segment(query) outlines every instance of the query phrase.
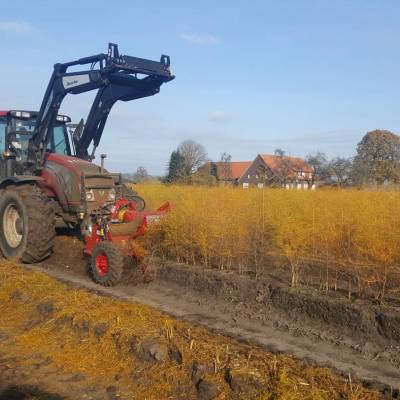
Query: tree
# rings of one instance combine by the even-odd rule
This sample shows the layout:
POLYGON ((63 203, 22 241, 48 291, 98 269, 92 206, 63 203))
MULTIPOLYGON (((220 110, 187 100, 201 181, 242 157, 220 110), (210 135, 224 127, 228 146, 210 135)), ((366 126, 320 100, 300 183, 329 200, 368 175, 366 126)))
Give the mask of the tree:
POLYGON ((328 165, 328 169, 330 174, 330 181, 340 186, 341 186, 349 183, 352 171, 352 163, 351 159, 342 157, 336 157, 330 161, 328 165))
POLYGON ((280 163, 279 161, 278 167, 275 172, 276 178, 279 184, 282 185, 286 184, 289 180, 293 180, 293 176, 295 173, 295 169, 293 164, 290 158, 281 156, 280 163))
POLYGON ((272 172, 270 168, 268 168, 263 165, 259 165, 256 171, 256 173, 259 177, 259 181, 265 185, 269 186, 277 184, 277 179, 276 175, 272 172))
POLYGON ((325 153, 319 151, 315 153, 308 155, 306 158, 307 163, 313 167, 315 176, 318 180, 325 181, 329 180, 330 175, 329 168, 329 164, 328 159, 325 153))
POLYGON ((168 166, 168 174, 166 180, 169 183, 180 182, 185 181, 188 176, 186 169, 186 163, 184 158, 181 153, 177 149, 171 153, 170 160, 168 166))
POLYGON ((194 173, 207 159, 207 154, 206 150, 204 146, 192 140, 185 140, 179 145, 177 150, 183 158, 185 164, 186 174, 188 176, 194 173))
POLYGON ((190 176, 190 181, 189 181, 191 185, 196 185, 196 186, 200 185, 209 186, 215 186, 217 182, 217 178, 213 175, 205 172, 203 171, 198 171, 196 172, 190 176))
POLYGON ((275 148, 274 155, 280 157, 281 157, 285 156, 286 152, 282 149, 281 148, 277 148, 276 150, 275 148))
POLYGON ((221 155, 220 164, 220 178, 227 181, 232 179, 232 163, 231 165, 232 156, 229 154, 225 152, 224 151, 221 155))
POLYGON ((134 175, 133 174, 134 180, 135 182, 142 183, 148 180, 149 178, 149 176, 147 170, 143 166, 139 166, 136 171, 134 175))
POLYGON ((379 185, 386 183, 396 183, 400 181, 400 137, 390 131, 384 130, 374 130, 366 134, 359 143, 357 147, 357 154, 354 160, 354 164, 353 179, 359 184, 373 182, 379 185))

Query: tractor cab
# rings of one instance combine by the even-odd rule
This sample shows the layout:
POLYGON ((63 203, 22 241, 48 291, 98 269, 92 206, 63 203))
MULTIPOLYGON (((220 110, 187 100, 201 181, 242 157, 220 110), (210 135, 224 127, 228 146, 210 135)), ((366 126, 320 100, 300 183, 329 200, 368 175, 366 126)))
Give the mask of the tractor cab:
MULTIPOLYGON (((16 152, 17 161, 23 162, 27 160, 28 156, 28 149, 29 141, 32 137, 38 113, 33 111, 21 111, 13 110, 11 111, 0 111, 0 153, 2 158, 4 152, 10 147, 16 152)), ((72 122, 70 118, 62 115, 58 115, 55 124, 52 128, 52 132, 47 148, 47 152, 67 155, 72 155, 66 125, 67 123, 72 122)))
MULTIPOLYGON (((29 111, 0 111, 0 153, 2 158, 4 152, 10 147, 16 152, 17 161, 22 162, 26 161, 28 157, 28 147, 36 122, 37 112, 29 111)), ((53 131, 47 146, 47 152, 67 155, 71 155, 71 149, 68 137, 66 126, 71 120, 68 116, 58 115, 55 124, 52 129, 53 131)))

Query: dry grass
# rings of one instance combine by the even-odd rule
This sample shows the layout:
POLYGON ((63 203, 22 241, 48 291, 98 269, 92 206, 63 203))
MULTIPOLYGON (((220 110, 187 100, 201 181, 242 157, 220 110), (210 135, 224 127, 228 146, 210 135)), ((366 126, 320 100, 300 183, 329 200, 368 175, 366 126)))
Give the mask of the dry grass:
POLYGON ((134 186, 153 208, 168 200, 174 204, 174 210, 153 233, 154 240, 152 244, 161 255, 190 264, 201 264, 222 269, 232 269, 260 274, 283 266, 290 270, 292 287, 316 277, 320 288, 327 290, 336 289, 339 284, 349 289, 349 293, 356 291, 361 295, 369 291, 374 293, 376 298, 382 301, 388 292, 400 292, 400 214, 398 210, 400 203, 400 191, 325 190, 305 191, 270 189, 263 190, 253 189, 170 186, 152 184, 134 186))
POLYGON ((196 398, 195 386, 190 378, 190 371, 194 361, 213 366, 213 371, 206 376, 208 380, 217 384, 220 391, 219 400, 232 398, 232 392, 224 378, 225 371, 229 369, 234 374, 242 374, 247 381, 257 381, 254 394, 247 393, 236 398, 273 400, 340 399, 365 400, 382 398, 379 394, 334 375, 328 369, 311 366, 284 355, 274 355, 224 337, 173 319, 142 305, 129 303, 95 295, 82 290, 73 290, 45 275, 28 271, 5 261, 0 266, 0 329, 15 336, 15 352, 28 355, 39 353, 45 357, 50 356, 55 364, 67 372, 80 372, 95 383, 101 381, 103 385, 117 385, 122 398, 153 399, 196 398), (167 344, 170 349, 178 349, 182 355, 182 364, 168 359, 160 364, 141 361, 137 352, 141 342, 148 338, 157 338, 167 344), (38 317, 37 305, 49 302, 54 305, 55 312, 46 318, 38 317), (106 324, 107 330, 99 340, 93 333, 100 322, 106 324), (115 375, 119 375, 119 381, 115 381, 115 375))

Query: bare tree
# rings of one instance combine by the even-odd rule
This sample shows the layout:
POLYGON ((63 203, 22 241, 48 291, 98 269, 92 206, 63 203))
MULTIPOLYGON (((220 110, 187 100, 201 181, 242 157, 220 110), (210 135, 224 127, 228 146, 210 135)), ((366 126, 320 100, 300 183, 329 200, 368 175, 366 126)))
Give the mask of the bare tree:
POLYGON ((221 155, 220 163, 221 167, 221 178, 224 180, 228 181, 232 179, 232 167, 231 163, 232 157, 231 155, 225 152, 224 151, 221 155))
POLYGON ((141 166, 139 166, 136 171, 134 175, 134 178, 135 182, 141 183, 144 182, 149 179, 149 176, 147 171, 145 167, 141 166))
POLYGON ((333 183, 340 187, 340 186, 348 184, 349 182, 352 170, 352 163, 351 159, 342 157, 336 157, 329 162, 329 169, 331 177, 330 178, 333 183))
POLYGON ((307 163, 311 165, 314 169, 314 173, 317 180, 328 182, 330 178, 329 163, 328 158, 325 153, 321 152, 322 151, 317 151, 316 153, 308 155, 306 159, 307 163))
POLYGON ((206 150, 204 146, 192 140, 185 140, 179 145, 177 150, 181 154, 185 161, 185 164, 187 175, 193 174, 207 159, 207 154, 206 150))
POLYGON ((295 179, 294 175, 295 173, 295 169, 293 164, 289 157, 282 157, 280 161, 277 169, 275 172, 277 178, 280 185, 286 184, 289 180, 291 180, 295 179))
POLYGON ((277 148, 276 150, 275 148, 274 155, 280 157, 281 157, 285 156, 286 152, 282 149, 281 148, 277 148))

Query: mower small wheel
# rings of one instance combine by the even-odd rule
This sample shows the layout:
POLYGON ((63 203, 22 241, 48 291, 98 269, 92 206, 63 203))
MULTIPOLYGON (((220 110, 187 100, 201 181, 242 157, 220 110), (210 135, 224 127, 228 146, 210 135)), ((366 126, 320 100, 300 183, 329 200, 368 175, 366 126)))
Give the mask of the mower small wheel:
POLYGON ((121 194, 123 198, 129 201, 133 201, 136 203, 136 207, 137 211, 142 211, 145 209, 146 205, 145 201, 142 197, 138 196, 137 192, 134 191, 129 187, 124 184, 122 184, 121 189, 121 194))
POLYGON ((139 211, 144 211, 146 206, 145 200, 142 197, 138 196, 134 195, 136 196, 132 196, 131 201, 134 201, 136 204, 136 210, 139 211))
POLYGON ((113 286, 117 284, 122 276, 124 263, 124 257, 119 248, 113 243, 108 241, 104 241, 97 244, 93 249, 90 261, 90 273, 94 281, 99 284, 105 286, 113 286))

